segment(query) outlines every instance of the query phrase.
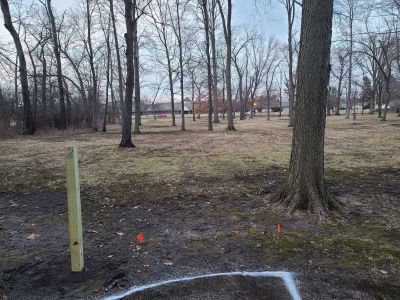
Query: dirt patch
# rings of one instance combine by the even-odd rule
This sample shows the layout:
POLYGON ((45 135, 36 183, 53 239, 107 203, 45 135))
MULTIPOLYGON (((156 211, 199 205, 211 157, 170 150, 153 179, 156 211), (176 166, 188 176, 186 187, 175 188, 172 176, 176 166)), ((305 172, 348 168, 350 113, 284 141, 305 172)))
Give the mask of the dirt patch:
POLYGON ((153 299, 186 299, 191 300, 214 299, 228 299, 237 300, 241 299, 248 300, 266 299, 277 300, 292 300, 291 296, 281 279, 260 277, 259 278, 239 276, 222 277, 198 279, 191 281, 171 284, 139 292, 133 295, 120 298, 126 300, 153 299))

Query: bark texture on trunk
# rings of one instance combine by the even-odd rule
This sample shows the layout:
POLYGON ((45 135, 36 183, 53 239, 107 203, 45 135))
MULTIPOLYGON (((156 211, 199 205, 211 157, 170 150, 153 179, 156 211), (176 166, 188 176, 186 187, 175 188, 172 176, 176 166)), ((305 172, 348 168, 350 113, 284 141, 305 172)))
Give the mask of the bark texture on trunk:
POLYGON ((3 13, 4 19, 4 24, 6 28, 12 36, 17 52, 19 60, 19 69, 23 100, 24 110, 24 134, 28 134, 31 135, 35 133, 35 126, 32 109, 29 92, 28 76, 27 71, 26 61, 23 49, 20 38, 18 34, 13 25, 7 0, 1 0, 1 8, 3 13))
POLYGON ((306 211, 318 214, 321 218, 327 216, 330 210, 340 206, 327 192, 324 180, 324 141, 326 116, 325 114, 327 94, 327 86, 329 82, 329 64, 332 28, 333 0, 326 0, 323 5, 317 0, 303 0, 300 50, 298 76, 298 82, 296 112, 294 127, 292 150, 288 177, 286 181, 271 198, 285 208, 289 214, 299 211, 306 211))
POLYGON ((126 45, 127 76, 126 88, 125 97, 125 106, 123 118, 122 131, 122 138, 119 147, 124 148, 128 148, 135 147, 132 141, 132 102, 134 86, 134 47, 133 42, 134 28, 132 15, 132 11, 133 5, 132 0, 125 0, 125 19, 127 32, 125 33, 126 45))

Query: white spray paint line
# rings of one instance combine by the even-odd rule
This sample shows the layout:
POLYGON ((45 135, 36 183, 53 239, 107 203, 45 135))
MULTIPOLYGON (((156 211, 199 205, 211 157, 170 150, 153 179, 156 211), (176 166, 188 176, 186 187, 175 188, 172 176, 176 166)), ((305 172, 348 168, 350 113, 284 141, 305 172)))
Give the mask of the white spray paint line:
POLYGON ((301 300, 300 294, 296 286, 291 272, 276 272, 266 271, 264 272, 239 272, 219 273, 203 275, 200 276, 186 277, 178 279, 173 279, 150 284, 137 287, 134 287, 127 292, 123 292, 119 294, 105 298, 104 300, 118 300, 124 297, 130 296, 142 291, 176 283, 185 282, 201 279, 217 277, 230 277, 235 276, 258 277, 273 277, 282 279, 293 300, 301 300))

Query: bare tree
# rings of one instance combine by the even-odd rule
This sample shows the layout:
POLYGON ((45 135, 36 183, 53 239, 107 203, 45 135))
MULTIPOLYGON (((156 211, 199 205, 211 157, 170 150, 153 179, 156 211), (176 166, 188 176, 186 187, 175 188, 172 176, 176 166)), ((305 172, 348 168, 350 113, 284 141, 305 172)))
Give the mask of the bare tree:
POLYGON ((243 52, 247 57, 247 50, 246 52, 247 47, 253 38, 247 29, 243 30, 243 31, 238 28, 234 37, 233 46, 232 56, 232 60, 236 70, 238 77, 238 93, 240 100, 240 120, 244 120, 245 116, 246 104, 243 95, 244 94, 243 81, 246 66, 245 61, 242 56, 243 52))
POLYGON ((338 15, 340 20, 345 23, 345 31, 349 30, 347 39, 348 43, 348 74, 347 95, 346 118, 350 118, 351 106, 352 89, 353 73, 353 61, 354 39, 354 26, 356 11, 355 12, 356 6, 356 0, 339 0, 336 14, 338 15))
POLYGON ((293 31, 295 21, 297 0, 279 0, 285 7, 287 15, 288 25, 288 81, 289 85, 288 89, 289 101, 289 127, 293 127, 294 123, 295 112, 294 108, 295 102, 295 96, 294 69, 294 50, 293 41, 294 29, 293 31))
POLYGON ((19 61, 19 69, 24 109, 24 118, 23 116, 24 124, 24 133, 31 135, 35 134, 35 126, 30 98, 28 80, 28 75, 26 61, 21 41, 19 36, 13 25, 10 12, 9 5, 7 0, 1 0, 0 3, 4 18, 4 24, 6 29, 8 30, 12 37, 16 48, 19 61))
POLYGON ((172 119, 172 126, 176 126, 175 114, 174 93, 174 72, 172 64, 174 57, 174 53, 171 53, 170 43, 170 27, 168 15, 168 3, 166 3, 162 0, 155 0, 153 5, 151 9, 151 17, 153 21, 152 24, 155 28, 157 33, 158 38, 162 45, 165 52, 166 60, 166 66, 168 74, 170 94, 171 107, 172 119))
POLYGON ((343 81, 348 72, 348 67, 346 70, 346 57, 347 57, 346 53, 344 53, 343 49, 338 49, 337 54, 336 52, 337 58, 337 63, 339 63, 332 68, 332 73, 337 80, 338 80, 337 97, 335 105, 335 115, 340 115, 341 98, 342 94, 342 87, 343 81))
POLYGON ((184 98, 185 100, 184 91, 184 57, 183 48, 182 25, 182 19, 186 9, 186 5, 188 4, 188 0, 182 1, 184 0, 174 0, 175 10, 175 17, 174 19, 172 14, 170 5, 168 5, 169 10, 172 23, 172 27, 174 31, 178 45, 179 51, 179 77, 180 81, 181 115, 181 131, 185 131, 185 111, 184 98), (174 20, 175 19, 175 23, 174 20))
POLYGON ((117 32, 116 19, 114 9, 114 0, 109 0, 109 8, 111 16, 113 30, 114 38, 115 49, 117 65, 118 75, 118 87, 119 87, 118 91, 122 115, 124 115, 124 88, 122 70, 122 69, 119 44, 117 32))
MULTIPOLYGON (((378 69, 377 75, 378 77, 378 118, 381 114, 382 80, 384 84, 385 98, 385 107, 382 118, 382 121, 386 121, 387 114, 387 110, 391 100, 391 92, 390 87, 392 78, 393 66, 396 59, 396 50, 393 48, 396 47, 396 43, 393 38, 390 27, 386 34, 382 34, 379 39, 374 33, 370 33, 367 27, 369 42, 357 41, 362 47, 359 51, 370 57, 374 62, 378 69)), ((389 25, 388 23, 385 24, 389 25)))
POLYGON ((50 22, 51 26, 51 34, 53 45, 54 53, 56 61, 58 88, 60 106, 59 123, 59 129, 66 129, 67 124, 66 119, 65 96, 63 81, 62 67, 61 60, 59 41, 58 36, 58 32, 51 4, 51 0, 47 0, 46 4, 40 1, 45 5, 50 22))
POLYGON ((107 130, 107 118, 109 102, 109 89, 111 86, 111 81, 110 77, 113 77, 112 76, 112 55, 110 39, 111 25, 111 18, 112 17, 108 16, 108 23, 107 27, 105 27, 102 21, 100 22, 105 40, 107 52, 106 59, 106 85, 105 98, 106 96, 104 111, 104 116, 103 121, 102 132, 106 132, 107 130), (111 76, 110 75, 111 72, 111 76))
POLYGON ((232 20, 232 0, 227 0, 227 13, 226 18, 221 1, 222 0, 217 0, 223 25, 225 39, 227 51, 226 49, 227 56, 226 59, 226 71, 225 75, 226 79, 227 99, 227 117, 228 121, 227 130, 232 131, 236 130, 234 126, 233 115, 232 92, 232 69, 231 71, 232 63, 232 24, 231 26, 232 20))
POLYGON ((210 30, 209 28, 211 43, 212 69, 213 75, 213 102, 214 100, 213 107, 214 111, 213 122, 216 123, 220 123, 219 116, 219 109, 218 86, 218 75, 217 52, 217 44, 216 46, 217 38, 217 0, 211 0, 209 12, 210 12, 210 30))
POLYGON ((213 111, 213 107, 212 84, 212 73, 211 66, 210 43, 210 35, 209 31, 210 25, 208 9, 208 1, 206 0, 199 0, 202 12, 203 17, 203 21, 205 33, 206 49, 207 66, 208 78, 208 101, 209 105, 208 120, 208 131, 213 131, 212 115, 213 111))

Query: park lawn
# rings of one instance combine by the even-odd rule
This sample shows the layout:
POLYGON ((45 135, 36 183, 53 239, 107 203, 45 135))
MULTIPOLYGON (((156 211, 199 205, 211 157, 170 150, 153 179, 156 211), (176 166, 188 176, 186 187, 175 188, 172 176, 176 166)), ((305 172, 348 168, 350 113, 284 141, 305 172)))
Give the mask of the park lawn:
POLYGON ((118 126, 110 126, 107 133, 80 129, 63 131, 41 132, 33 137, 21 136, 0 141, 0 293, 12 299, 35 295, 39 298, 91 298, 120 291, 134 285, 191 274, 243 270, 288 270, 296 273, 298 285, 305 299, 349 299, 357 297, 364 299, 395 299, 400 292, 400 118, 390 113, 387 122, 381 122, 374 116, 358 116, 356 123, 341 116, 328 117, 326 139, 326 178, 329 191, 345 204, 342 211, 326 224, 321 225, 313 216, 287 217, 271 205, 267 198, 285 178, 290 157, 291 129, 287 127, 288 119, 274 116, 270 122, 264 116, 242 121, 236 120, 237 132, 224 132, 225 122, 215 125, 215 132, 207 132, 206 116, 194 123, 188 115, 186 133, 169 126, 170 119, 155 120, 143 117, 142 135, 134 136, 135 149, 118 149, 120 134, 118 126), (79 148, 86 271, 80 274, 70 274, 69 267, 66 197, 64 166, 65 149, 72 144, 79 148), (145 243, 138 246, 135 237, 140 230, 145 235, 145 243), (279 222, 283 228, 279 236, 275 228, 279 222))

